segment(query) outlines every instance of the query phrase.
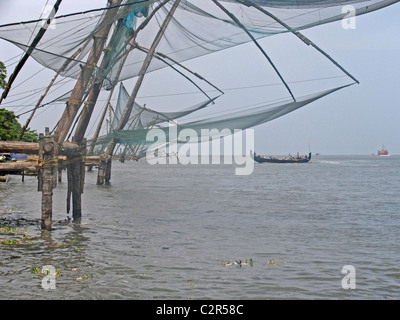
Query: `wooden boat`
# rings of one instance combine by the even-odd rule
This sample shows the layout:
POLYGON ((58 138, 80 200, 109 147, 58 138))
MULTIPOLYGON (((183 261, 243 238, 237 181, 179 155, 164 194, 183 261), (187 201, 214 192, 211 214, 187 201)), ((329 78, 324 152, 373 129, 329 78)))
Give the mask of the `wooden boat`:
POLYGON ((258 155, 254 153, 253 157, 256 162, 262 163, 266 162, 271 163, 308 163, 311 159, 311 151, 308 155, 302 156, 297 155, 295 156, 282 157, 280 158, 271 156, 269 157, 258 155))

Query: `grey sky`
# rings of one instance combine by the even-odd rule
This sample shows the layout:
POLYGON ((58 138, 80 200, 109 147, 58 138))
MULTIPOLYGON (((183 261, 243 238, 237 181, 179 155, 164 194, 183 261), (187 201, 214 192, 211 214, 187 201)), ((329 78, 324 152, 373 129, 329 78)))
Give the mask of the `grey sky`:
MULTIPOLYGON (((356 18, 356 29, 344 30, 340 21, 311 29, 302 32, 326 51, 359 80, 360 84, 345 89, 283 117, 255 128, 255 146, 258 153, 278 154, 297 153, 306 153, 310 142, 312 152, 324 154, 374 154, 384 143, 391 154, 400 154, 400 105, 399 77, 400 67, 398 60, 400 49, 400 3, 356 18)), ((185 63, 190 67, 223 89, 228 89, 220 103, 233 108, 273 100, 272 93, 275 86, 266 86, 277 82, 268 64, 252 43, 185 63), (235 90, 230 88, 253 86, 258 88, 235 90)), ((296 83, 300 80, 342 76, 343 74, 319 54, 303 44, 291 34, 285 34, 267 38, 260 41, 284 76, 291 84, 296 94, 318 91, 317 86, 314 82, 296 83)), ((0 24, 38 18, 47 0, 1 0, 0 24)), ((183 92, 179 84, 171 83, 168 71, 163 71, 149 76, 147 86, 143 89, 141 103, 148 103, 173 105, 173 98, 147 98, 157 86, 157 92, 167 91, 174 88, 178 92, 183 92)), ((61 6, 59 14, 85 10, 89 8, 105 5, 106 0, 93 0, 89 1, 65 0, 61 6)), ((29 90, 39 84, 45 87, 54 73, 43 70, 34 80, 28 80, 16 89, 24 91, 29 90)), ((6 61, 21 52, 4 41, 0 41, 0 60, 6 61)), ((44 112, 33 121, 31 126, 40 132, 44 132, 44 123, 53 123, 59 118, 50 119, 48 114, 44 112)), ((16 86, 41 68, 33 61, 29 61, 27 70, 20 74, 16 86)), ((340 82, 347 83, 352 82, 345 78, 330 79, 317 82, 329 88, 340 82)), ((26 118, 21 117, 21 123, 26 118)), ((127 87, 132 88, 128 82, 127 87)))

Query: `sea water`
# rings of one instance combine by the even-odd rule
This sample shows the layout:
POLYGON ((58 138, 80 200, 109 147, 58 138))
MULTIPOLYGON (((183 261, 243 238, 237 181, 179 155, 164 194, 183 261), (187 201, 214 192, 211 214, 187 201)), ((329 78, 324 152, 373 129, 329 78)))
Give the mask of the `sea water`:
POLYGON ((87 172, 83 200, 83 215, 81 223, 73 223, 66 211, 66 182, 60 183, 54 191, 53 204, 53 231, 40 231, 40 211, 41 195, 37 190, 37 178, 13 176, 8 182, 0 185, 0 299, 310 299, 400 299, 400 157, 354 156, 315 156, 309 164, 255 164, 254 173, 248 176, 236 176, 233 165, 150 165, 145 160, 120 163, 114 160, 111 186, 96 186, 97 170, 87 172), (42 273, 48 265, 52 270, 42 273))

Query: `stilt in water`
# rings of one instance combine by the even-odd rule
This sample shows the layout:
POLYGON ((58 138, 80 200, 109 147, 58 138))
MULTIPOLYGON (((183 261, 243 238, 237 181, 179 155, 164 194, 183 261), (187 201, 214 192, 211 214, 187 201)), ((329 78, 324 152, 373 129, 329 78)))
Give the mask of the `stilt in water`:
MULTIPOLYGON (((180 3, 181 0, 176 0, 166 17, 154 39, 152 44, 147 53, 140 70, 137 78, 136 83, 123 111, 120 118, 118 123, 114 129, 114 131, 119 131, 125 126, 128 121, 138 93, 144 80, 145 76, 150 65, 153 59, 156 52, 156 49, 162 39, 167 28, 172 19, 175 12, 180 3)), ((108 156, 106 170, 106 174, 105 183, 110 185, 111 174, 112 160, 112 156, 117 143, 116 139, 113 138, 108 144, 105 154, 108 156)))
POLYGON ((71 205, 71 197, 72 199, 72 216, 74 222, 80 222, 82 215, 82 194, 84 189, 85 169, 86 143, 86 139, 84 139, 82 143, 79 147, 76 153, 71 154, 67 156, 67 179, 68 183, 67 194, 67 213, 71 212, 70 211, 71 205))
POLYGON ((46 127, 45 135, 41 134, 39 136, 39 162, 40 168, 38 176, 38 191, 42 191, 42 202, 41 229, 50 230, 52 226, 52 206, 53 190, 56 185, 56 179, 54 175, 57 171, 57 161, 54 160, 58 158, 58 146, 55 137, 49 134, 49 129, 46 127))
POLYGON ((107 166, 108 166, 108 162, 107 157, 103 155, 104 156, 100 156, 100 159, 98 165, 98 170, 97 185, 103 185, 105 182, 107 166))

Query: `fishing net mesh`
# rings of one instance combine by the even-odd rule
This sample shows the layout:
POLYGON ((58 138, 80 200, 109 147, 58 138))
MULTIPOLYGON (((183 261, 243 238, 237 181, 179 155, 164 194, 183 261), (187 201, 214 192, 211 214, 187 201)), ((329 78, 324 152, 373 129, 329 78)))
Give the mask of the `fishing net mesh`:
MULTIPOLYGON (((369 0, 359 1, 301 0, 285 1, 263 0, 220 0, 216 3, 212 0, 182 0, 162 38, 157 48, 158 59, 153 59, 147 71, 151 72, 172 65, 252 41, 251 37, 256 39, 287 32, 293 32, 330 22, 341 20, 348 16, 348 4, 356 15, 364 14, 398 2, 398 0, 369 0)), ((152 42, 175 1, 137 0, 124 0, 118 8, 115 15, 106 20, 105 12, 111 8, 105 8, 56 17, 31 55, 36 61, 45 67, 53 70, 68 78, 78 78, 93 45, 93 38, 107 26, 112 26, 101 62, 96 67, 94 81, 100 81, 105 89, 113 88, 118 82, 137 77, 152 42)), ((168 137, 168 122, 183 117, 208 106, 215 99, 212 98, 181 111, 169 113, 148 109, 135 103, 125 128, 116 128, 129 97, 125 88, 121 86, 117 104, 109 133, 101 137, 95 143, 103 148, 112 139, 123 145, 132 145, 145 144, 152 141, 151 130, 156 127, 163 130, 168 137)), ((180 123, 177 127, 178 133, 185 129, 191 129, 197 136, 202 129, 244 129, 256 126, 286 114, 342 88, 338 87, 327 91, 321 92, 299 99, 271 105, 267 104, 259 107, 219 116, 206 117, 198 121, 180 123)), ((29 39, 39 25, 46 21, 30 21, 0 26, 0 38, 10 42, 26 51, 29 47, 29 39)))
MULTIPOLYGON (((239 112, 226 112, 220 115, 207 117, 194 121, 176 121, 177 117, 183 116, 195 111, 195 108, 175 113, 175 117, 173 122, 167 117, 156 111, 144 109, 137 105, 132 117, 136 122, 131 122, 121 130, 117 131, 111 131, 107 134, 100 137, 95 141, 88 141, 99 146, 96 150, 99 152, 113 139, 121 145, 130 146, 140 145, 148 147, 156 142, 161 130, 168 143, 183 143, 189 141, 193 141, 197 142, 198 137, 204 136, 204 130, 207 130, 207 138, 216 139, 233 134, 235 130, 244 130, 265 123, 301 108, 334 92, 349 86, 348 85, 308 95, 294 101, 289 99, 278 103, 270 103, 255 107, 240 110, 239 112), (176 136, 170 136, 170 131, 171 127, 175 127, 173 131, 176 136), (141 121, 141 113, 145 114, 144 119, 141 121)), ((123 103, 128 95, 125 88, 121 85, 118 103, 123 103)), ((114 120, 118 120, 118 112, 115 111, 114 120)), ((201 106, 203 107, 208 103, 205 103, 201 106)))
MULTIPOLYGON (((136 49, 132 44, 136 43, 145 48, 149 48, 162 22, 168 13, 174 1, 169 1, 152 15, 153 10, 163 1, 154 1, 129 0, 123 2, 116 15, 109 20, 104 19, 105 8, 82 13, 55 17, 41 41, 32 54, 33 58, 45 67, 58 71, 64 66, 61 76, 77 78, 93 44, 93 36, 106 25, 113 24, 115 27, 109 36, 110 40, 104 56, 99 77, 105 78, 104 87, 110 88, 120 81, 132 78, 138 75, 146 53, 136 49), (144 21, 148 22, 145 28, 137 33, 132 43, 134 32, 144 21), (70 63, 65 67, 66 60, 70 63)), ((349 14, 343 10, 344 5, 351 5, 357 15, 368 13, 399 1, 392 0, 345 1, 313 0, 280 1, 260 0, 244 1, 222 0, 218 2, 227 8, 256 39, 289 31, 275 17, 294 30, 299 30, 342 19, 349 14), (265 15, 266 10, 271 16, 265 15)), ((243 29, 234 22, 211 0, 182 0, 157 50, 177 62, 181 62, 251 41, 243 29)), ((44 20, 17 23, 0 26, 0 38, 8 41, 26 51, 29 46, 29 40, 39 24, 45 24, 44 20)), ((148 71, 150 72, 167 66, 164 62, 154 59, 148 71)))

